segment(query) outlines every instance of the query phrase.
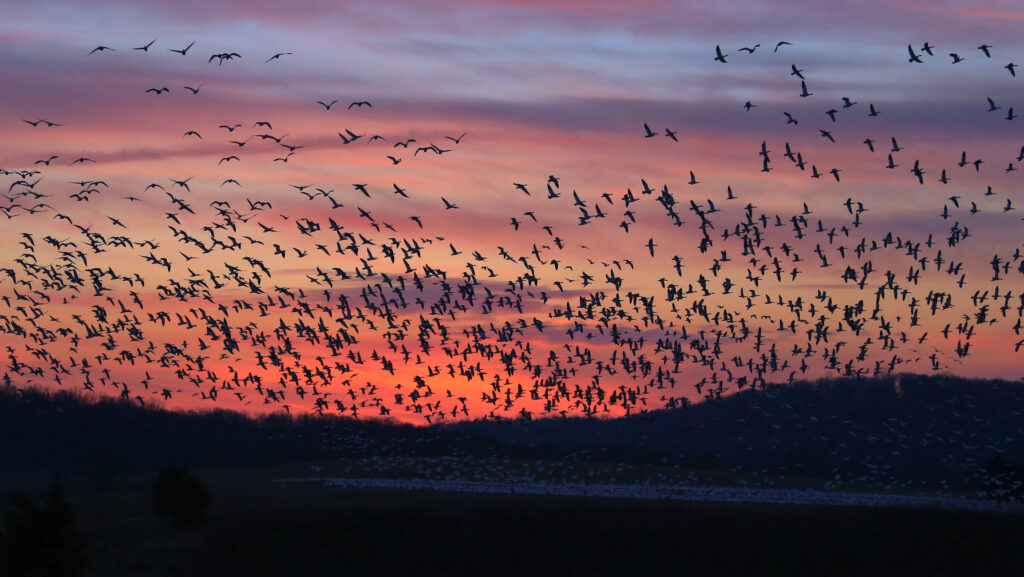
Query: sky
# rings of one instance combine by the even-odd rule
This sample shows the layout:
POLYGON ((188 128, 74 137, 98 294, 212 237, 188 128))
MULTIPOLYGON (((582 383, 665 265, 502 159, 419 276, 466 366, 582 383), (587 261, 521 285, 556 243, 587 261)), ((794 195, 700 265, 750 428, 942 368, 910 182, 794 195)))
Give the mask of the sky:
POLYGON ((0 343, 6 351, 4 384, 80 391, 175 409, 318 412, 423 423, 456 419, 631 414, 800 379, 917 372, 1020 379, 1024 300, 1021 90, 1014 63, 1024 63, 1023 10, 1011 2, 856 2, 822 8, 812 2, 478 2, 453 0, 439 3, 181 2, 170 5, 117 1, 10 6, 0 27, 0 181, 4 239, 0 249, 0 343))

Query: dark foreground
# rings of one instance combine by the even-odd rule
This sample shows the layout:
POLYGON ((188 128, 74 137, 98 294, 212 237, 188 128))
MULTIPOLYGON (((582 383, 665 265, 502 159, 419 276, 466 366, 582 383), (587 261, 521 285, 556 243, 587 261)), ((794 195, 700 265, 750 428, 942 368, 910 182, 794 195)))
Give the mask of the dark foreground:
POLYGON ((153 513, 148 477, 122 478, 105 487, 71 483, 66 491, 90 559, 86 575, 282 576, 286 575, 598 575, 1006 575, 1020 569, 1019 547, 1024 534, 1024 515, 930 510, 670 502, 516 495, 489 495, 332 488, 309 485, 282 486, 269 481, 290 472, 287 468, 219 470, 200 472, 213 497, 207 524, 192 528, 173 528, 153 513))

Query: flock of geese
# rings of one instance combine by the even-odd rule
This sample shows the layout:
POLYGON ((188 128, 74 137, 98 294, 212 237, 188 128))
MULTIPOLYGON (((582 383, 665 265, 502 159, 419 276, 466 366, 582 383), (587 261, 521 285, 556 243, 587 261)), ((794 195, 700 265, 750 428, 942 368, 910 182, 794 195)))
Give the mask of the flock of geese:
MULTIPOLYGON (((527 174, 506 185, 509 197, 530 209, 511 215, 500 229, 486 219, 487 201, 437 183, 444 195, 402 184, 401 163, 442 163, 471 144, 474 133, 397 136, 343 126, 322 130, 335 144, 304 144, 272 118, 238 122, 229 110, 218 127, 185 127, 167 139, 182 146, 217 141, 227 152, 207 159, 224 173, 219 181, 159 173, 142 189, 130 190, 115 169, 105 175, 103 160, 63 153, 60 132, 75 123, 75 118, 21 117, 18 130, 52 131, 54 147, 27 164, 0 168, 6 236, 0 272, 0 344, 6 348, 3 386, 72 387, 147 403, 316 412, 434 422, 463 418, 527 418, 544 415, 616 415, 687 406, 693 400, 820 375, 875 376, 899 371, 954 370, 981 346, 1020 355, 1024 312, 1024 269, 1017 192, 993 185, 971 189, 948 184, 960 170, 964 181, 1019 169, 1024 147, 985 160, 958 153, 946 166, 928 166, 886 131, 884 103, 826 99, 809 90, 815 81, 793 63, 787 67, 799 102, 821 107, 820 147, 838 146, 844 133, 838 119, 857 111, 876 135, 858 143, 859 154, 885 156, 877 165, 931 191, 915 203, 928 230, 900 230, 871 207, 873 196, 857 194, 855 169, 816 164, 817 148, 801 150, 780 133, 750 144, 750 164, 765 174, 762 191, 704 185, 695 166, 684 183, 655 183, 631 174, 617 193, 585 191, 557 174, 527 174), (301 166, 303 154, 322 147, 380 149, 382 168, 393 168, 392 184, 297 182, 271 195, 247 192, 238 165, 301 166), (772 180, 779 173, 822 179, 822 193, 809 199, 772 195, 772 180), (611 238, 635 249, 630 258, 605 258, 583 244, 585 238, 611 238), (147 228, 142 212, 163 217, 162 229, 147 228), (760 210, 768 202, 793 202, 789 211, 760 210), (454 232, 476 224, 475 238, 459 239, 454 232), (972 223, 979 212, 989 218, 982 230, 972 223)), ((623 146, 680 146, 679 131, 645 124, 634 134, 622 134, 623 146)), ((165 50, 218 68, 245 59, 235 51, 196 56, 196 42, 165 50)), ((342 113, 364 121, 388 110, 365 99, 344 100, 342 113)), ((155 41, 125 49, 99 45, 82 56, 100 58, 159 49, 155 41)), ((339 98, 310 98, 307 105, 335 123, 339 98)), ((1007 122, 1017 119, 1012 106, 989 99, 971 115, 1005 110, 1007 122)), ((908 46, 910 66, 925 63, 935 48, 908 46)), ((281 52, 257 58, 264 66, 282 66, 297 55, 281 52)), ((139 98, 166 98, 171 86, 140 87, 139 98)), ((717 45, 711 66, 732 66, 735 58, 717 45)), ((797 110, 779 119, 780 130, 798 130, 797 110)), ((736 114, 755 115, 771 105, 747 101, 736 114)), ((769 56, 782 59, 795 46, 783 40, 769 56)), ((953 64, 969 67, 972 57, 953 52, 953 64)), ((192 99, 206 96, 200 85, 183 87, 192 99)), ((994 58, 998 49, 982 44, 980 57, 994 58)), ((738 50, 751 58, 760 44, 738 50)))

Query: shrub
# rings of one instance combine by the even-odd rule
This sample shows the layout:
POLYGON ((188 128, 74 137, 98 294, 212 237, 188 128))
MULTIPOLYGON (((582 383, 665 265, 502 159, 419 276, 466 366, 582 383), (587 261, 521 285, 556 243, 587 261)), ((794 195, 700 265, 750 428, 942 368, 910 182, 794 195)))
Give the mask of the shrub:
POLYGON ((206 521, 207 511, 211 498, 204 484, 195 474, 180 467, 171 466, 165 468, 158 472, 153 481, 152 490, 155 510, 157 514, 169 520, 176 525, 181 526, 199 525, 206 521))
POLYGON ((989 497, 994 499, 1012 502, 1024 502, 1024 470, 1010 463, 999 453, 995 453, 989 460, 984 469, 983 474, 986 492, 989 497))

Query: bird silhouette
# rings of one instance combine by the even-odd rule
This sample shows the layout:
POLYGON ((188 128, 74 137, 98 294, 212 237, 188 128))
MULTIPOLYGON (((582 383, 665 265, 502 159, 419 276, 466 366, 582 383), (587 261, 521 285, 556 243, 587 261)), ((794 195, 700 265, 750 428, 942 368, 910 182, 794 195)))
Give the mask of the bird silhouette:
POLYGON ((267 59, 264 63, 268 63, 274 60, 280 59, 280 57, 287 55, 291 55, 294 53, 290 52, 281 52, 275 54, 267 59))
POLYGON ((720 47, 716 45, 715 52, 715 56, 714 60, 723 63, 727 63, 726 59, 728 55, 723 54, 720 47))
POLYGON ((908 45, 909 61, 911 63, 924 63, 920 58, 920 56, 915 53, 911 45, 908 45))
POLYGON ((167 49, 172 52, 178 53, 184 56, 187 55, 188 50, 192 48, 192 47, 195 43, 195 41, 190 42, 185 48, 181 49, 169 49, 171 48, 167 49))

